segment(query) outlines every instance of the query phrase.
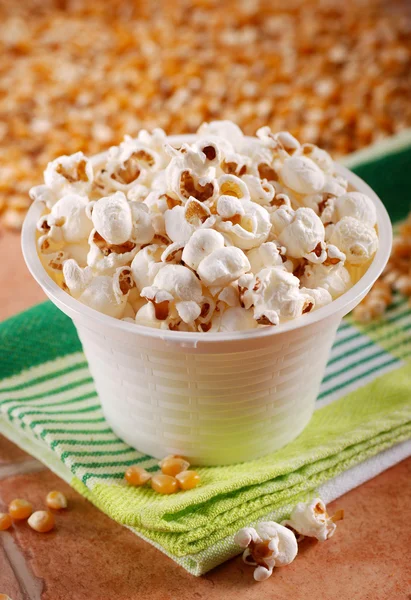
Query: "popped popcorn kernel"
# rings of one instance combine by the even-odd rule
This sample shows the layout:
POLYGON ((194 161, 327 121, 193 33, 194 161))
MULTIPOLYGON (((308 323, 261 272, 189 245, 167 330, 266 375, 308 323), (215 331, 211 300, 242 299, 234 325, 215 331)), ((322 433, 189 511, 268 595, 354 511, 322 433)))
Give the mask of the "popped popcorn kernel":
MULTIPOLYGON (((81 152, 55 159, 46 167, 44 185, 32 188, 30 197, 46 206, 37 226, 37 247, 43 265, 59 286, 88 307, 126 322, 171 331, 196 332, 228 332, 274 326, 318 310, 348 290, 367 269, 377 249, 376 212, 372 200, 365 195, 348 189, 348 182, 336 172, 331 156, 312 142, 302 144, 288 131, 273 132, 268 126, 259 128, 255 138, 246 138, 239 127, 229 121, 211 121, 200 126, 193 140, 176 144, 159 128, 151 134, 144 130, 135 138, 128 136, 117 146, 91 160, 81 152)), ((405 292, 411 287, 404 272, 394 285, 405 292)))

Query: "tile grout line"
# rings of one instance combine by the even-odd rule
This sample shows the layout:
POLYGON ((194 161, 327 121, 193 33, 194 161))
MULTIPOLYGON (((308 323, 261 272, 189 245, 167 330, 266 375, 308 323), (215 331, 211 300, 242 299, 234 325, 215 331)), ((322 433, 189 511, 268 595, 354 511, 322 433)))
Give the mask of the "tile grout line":
POLYGON ((21 591, 24 600, 41 600, 43 588, 43 580, 34 575, 30 568, 27 560, 23 553, 19 548, 11 532, 6 531, 2 533, 2 543, 4 551, 21 591))

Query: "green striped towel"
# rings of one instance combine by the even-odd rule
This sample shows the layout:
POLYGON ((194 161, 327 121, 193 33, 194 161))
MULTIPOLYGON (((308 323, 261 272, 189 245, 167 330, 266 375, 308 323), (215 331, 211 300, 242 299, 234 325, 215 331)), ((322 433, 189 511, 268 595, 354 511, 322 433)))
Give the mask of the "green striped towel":
MULTIPOLYGON (((160 549, 193 574, 200 575, 239 552, 232 539, 239 528, 269 518, 284 519, 298 500, 309 498, 325 485, 411 437, 411 368, 408 360, 411 356, 411 314, 405 298, 398 295, 383 321, 361 328, 348 317, 340 326, 317 401, 318 407, 309 426, 296 440, 281 450, 257 460, 231 466, 199 469, 202 481, 201 487, 167 497, 160 497, 148 487, 143 489, 127 487, 122 479, 127 465, 140 464, 152 472, 158 469, 155 459, 132 449, 115 436, 104 419, 81 346, 71 321, 48 301, 0 324, 1 355, 0 362, 0 431, 41 460, 103 511, 160 549)), ((411 144, 397 144, 390 151, 367 162, 361 158, 355 170, 376 189, 396 217, 400 218, 407 212, 410 187, 406 177, 406 165, 411 163, 411 144), (395 186, 389 179, 395 175, 395 186), (394 188, 395 198, 389 195, 394 188)))

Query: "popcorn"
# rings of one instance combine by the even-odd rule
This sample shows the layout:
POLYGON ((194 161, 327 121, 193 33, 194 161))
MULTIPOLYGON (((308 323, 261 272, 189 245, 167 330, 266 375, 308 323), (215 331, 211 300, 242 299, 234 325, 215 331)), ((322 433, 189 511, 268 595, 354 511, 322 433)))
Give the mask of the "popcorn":
POLYGON ((153 281, 153 286, 170 293, 175 299, 185 301, 193 301, 200 304, 202 298, 202 292, 201 283, 190 269, 181 265, 176 265, 166 264, 158 272, 153 281))
POLYGON ((375 206, 369 197, 359 192, 349 192, 335 199, 335 205, 336 219, 337 221, 346 217, 352 217, 371 227, 375 226, 377 219, 375 206))
POLYGON ((234 540, 237 545, 245 549, 243 553, 243 560, 245 563, 256 567, 254 571, 254 579, 257 581, 264 581, 270 577, 274 568, 288 565, 296 558, 298 551, 298 545, 294 533, 282 525, 271 521, 259 523, 256 528, 248 527, 241 529, 236 535, 234 540))
POLYGON ((201 280, 205 285, 224 286, 237 279, 250 269, 250 264, 245 254, 240 249, 233 246, 234 247, 225 247, 216 249, 202 260, 197 268, 197 272, 201 280))
POLYGON ((273 133, 268 127, 259 128, 255 138, 246 138, 238 127, 227 120, 202 124, 194 141, 172 145, 162 130, 141 131, 136 139, 126 136, 122 142, 91 162, 81 153, 61 157, 49 164, 45 172, 45 184, 31 189, 31 197, 45 206, 37 227, 37 247, 43 265, 56 282, 76 299, 106 314, 126 321, 167 330, 194 332, 230 332, 277 325, 326 305, 343 293, 362 275, 378 246, 375 209, 369 198, 357 192, 348 192, 348 182, 336 172, 331 156, 313 144, 301 144, 288 132, 273 133))
POLYGON ((231 219, 216 222, 216 228, 221 232, 225 233, 231 241, 233 245, 245 250, 258 246, 267 240, 271 227, 270 216, 266 209, 259 205, 250 201, 243 202, 244 214, 232 217, 231 219))
POLYGON ((378 247, 378 239, 376 231, 371 226, 356 219, 354 217, 346 216, 341 219, 335 226, 329 226, 333 228, 328 238, 328 242, 338 247, 346 256, 347 262, 356 265, 362 264, 368 262, 375 253, 378 247))
POLYGON ((215 223, 215 217, 210 212, 208 207, 191 196, 185 206, 177 206, 165 212, 165 229, 168 236, 173 242, 177 242, 184 243, 188 241, 196 229, 210 227, 215 223))
POLYGON ((351 286, 351 278, 349 273, 340 261, 339 264, 327 266, 323 264, 311 265, 307 265, 301 278, 301 286, 311 289, 325 288, 330 294, 334 300, 348 290, 351 286))
POLYGON ((309 537, 313 537, 320 541, 325 541, 334 535, 336 528, 335 521, 343 519, 343 511, 338 511, 334 516, 330 517, 327 512, 324 502, 321 499, 317 498, 307 503, 298 503, 293 510, 289 520, 283 521, 282 525, 291 527, 295 531, 303 536, 309 537))
POLYGON ((265 242, 258 247, 254 248, 247 252, 247 257, 250 263, 251 272, 255 274, 266 267, 273 266, 279 266, 283 265, 282 255, 281 253, 285 254, 286 249, 272 242, 265 242))
POLYGON ((314 302, 310 295, 301 291, 299 279, 281 267, 275 266, 263 269, 251 278, 247 276, 239 279, 239 284, 242 289, 241 298, 246 309, 254 307, 254 315, 258 323, 263 324, 278 325, 280 320, 289 320, 297 317, 313 308, 314 302))
POLYGON ((86 208, 89 200, 85 197, 77 194, 67 194, 55 203, 52 208, 50 213, 47 217, 47 225, 54 230, 50 232, 50 238, 56 239, 61 231, 62 240, 69 243, 76 242, 80 242, 89 236, 92 227, 92 223, 86 213, 86 208))
POLYGON ((194 270, 197 270, 202 260, 211 254, 216 250, 224 247, 224 238, 220 233, 212 229, 199 229, 192 234, 184 248, 182 255, 182 259, 185 264, 194 270))
POLYGON ((281 171, 281 177, 285 185, 292 190, 300 194, 312 194, 320 191, 324 187, 325 181, 325 176, 323 172, 312 159, 302 156, 294 156, 289 158, 285 159, 281 171))
POLYGON ((219 331, 233 332, 234 331, 241 331, 256 328, 258 325, 252 314, 240 306, 227 308, 222 314, 219 327, 219 331))
POLYGON ((47 204, 50 209, 50 203, 53 204, 53 196, 55 201, 64 194, 73 193, 84 195, 88 195, 91 190, 93 179, 93 168, 88 158, 82 152, 78 152, 70 156, 62 156, 49 163, 44 173, 44 179, 46 187, 53 193, 47 196, 47 204))
POLYGON ((320 219, 311 208, 299 208, 293 215, 291 220, 280 233, 278 237, 279 242, 286 248, 286 254, 293 258, 305 258, 311 262, 318 263, 324 262, 326 255, 324 239, 325 233, 324 226, 320 219))
POLYGON ((128 241, 131 237, 133 226, 133 222, 131 208, 124 193, 120 192, 116 193, 106 197, 101 198, 93 204, 92 214, 91 215, 94 227, 97 232, 104 240, 110 244, 120 245, 128 241))
POLYGON ((141 290, 145 287, 151 285, 156 275, 160 269, 164 267, 164 265, 161 261, 161 256, 165 248, 156 244, 151 244, 143 249, 139 250, 133 259, 130 266, 133 278, 138 289, 141 290))

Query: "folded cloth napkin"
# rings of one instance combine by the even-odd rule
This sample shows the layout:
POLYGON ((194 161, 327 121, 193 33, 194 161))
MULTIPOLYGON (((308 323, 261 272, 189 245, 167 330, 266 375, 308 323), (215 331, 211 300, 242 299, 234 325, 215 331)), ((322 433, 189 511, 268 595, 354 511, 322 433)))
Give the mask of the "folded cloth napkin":
POLYGON ((362 328, 347 318, 339 329, 317 402, 318 407, 307 429, 288 446, 262 458, 237 465, 198 469, 203 484, 196 489, 169 496, 159 496, 150 487, 135 488, 125 485, 124 472, 128 465, 139 464, 152 472, 158 469, 157 461, 130 448, 114 434, 104 419, 81 346, 71 321, 48 301, 0 324, 0 431, 44 462, 103 511, 163 551, 193 574, 200 575, 240 551, 233 539, 238 528, 269 518, 283 520, 298 501, 310 498, 320 490, 328 500, 372 476, 409 453, 411 433, 411 365, 407 360, 411 355, 411 313, 404 298, 397 296, 383 321, 362 328))

